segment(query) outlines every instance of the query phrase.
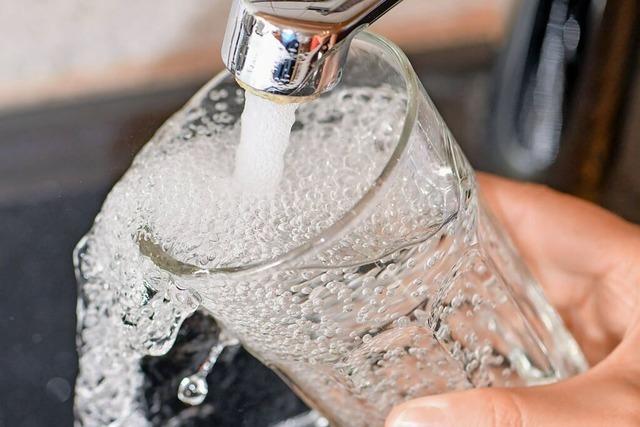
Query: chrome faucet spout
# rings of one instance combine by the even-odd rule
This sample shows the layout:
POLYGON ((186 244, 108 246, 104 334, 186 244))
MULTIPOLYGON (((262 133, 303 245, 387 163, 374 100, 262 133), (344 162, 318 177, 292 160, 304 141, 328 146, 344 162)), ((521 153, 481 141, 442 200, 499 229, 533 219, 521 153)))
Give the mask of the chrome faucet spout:
POLYGON ((282 0, 278 1, 258 0, 234 0, 228 22, 221 55, 226 66, 239 82, 243 86, 265 96, 274 95, 289 97, 313 97, 333 88, 340 79, 351 37, 384 14, 402 0, 282 0))

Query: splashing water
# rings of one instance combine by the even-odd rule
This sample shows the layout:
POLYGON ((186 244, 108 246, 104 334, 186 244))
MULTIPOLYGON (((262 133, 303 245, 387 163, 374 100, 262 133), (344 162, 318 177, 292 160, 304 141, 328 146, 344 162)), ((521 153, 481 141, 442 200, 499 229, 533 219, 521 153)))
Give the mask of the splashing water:
MULTIPOLYGON (((157 242, 162 242, 160 248, 196 268, 228 268, 272 259, 293 248, 309 236, 317 234, 341 217, 366 190, 373 177, 379 173, 395 140, 389 129, 404 109, 405 101, 388 90, 355 89, 333 93, 328 104, 302 105, 298 130, 288 148, 290 132, 298 105, 278 105, 247 94, 246 104, 243 92, 232 88, 214 89, 206 88, 165 124, 135 159, 130 169, 109 194, 91 230, 76 247, 74 258, 79 287, 78 312, 78 347, 80 372, 76 383, 75 406, 77 424, 85 426, 147 426, 140 365, 142 357, 164 355, 171 347, 183 321, 201 306, 200 292, 165 268, 159 268, 153 254, 157 242), (371 129, 361 126, 353 126, 348 135, 335 135, 336 126, 348 113, 367 105, 377 105, 364 119, 364 123, 385 114, 390 119, 380 123, 378 156, 374 158, 366 147, 371 129), (342 191, 344 182, 349 182, 347 198, 332 210, 323 209, 331 203, 328 198, 342 191), (233 120, 229 112, 244 107, 243 126, 233 120), (279 184, 287 197, 268 197, 279 184), (341 138, 354 138, 363 144, 340 145, 341 138), (317 160, 321 158, 327 159, 321 167, 317 160)), ((213 362, 185 381, 179 395, 185 402, 198 403, 206 393, 206 371, 212 368, 213 362)), ((222 350, 214 347, 212 356, 222 350)))
MULTIPOLYGON (((170 230, 178 230, 186 218, 184 214, 156 216, 157 208, 174 197, 173 208, 182 209, 198 199, 198 192, 208 193, 201 203, 217 193, 218 204, 231 202, 229 207, 247 209, 234 203, 233 191, 255 195, 272 193, 283 176, 283 156, 288 144, 297 105, 279 105, 247 93, 246 103, 238 90, 234 99, 236 104, 244 103, 243 126, 238 123, 230 127, 221 102, 223 112, 208 121, 201 108, 180 112, 164 126, 136 159, 131 169, 114 188, 89 234, 80 241, 74 253, 74 263, 80 288, 78 303, 78 343, 80 358, 80 372, 76 388, 76 420, 79 425, 94 426, 111 425, 148 426, 142 407, 140 361, 144 355, 161 356, 171 348, 182 322, 200 306, 198 292, 175 286, 170 274, 158 269, 139 249, 139 242, 146 242, 152 227, 161 229, 167 220, 170 230), (191 120, 207 123, 197 129, 199 136, 194 139, 189 127, 180 135, 164 135, 163 131, 174 126, 187 126, 191 120), (235 157, 224 146, 239 139, 235 157), (233 175, 227 168, 235 163, 233 175), (128 200, 128 194, 136 195, 134 200, 128 200), (208 173, 198 176, 205 169, 208 173), (221 171, 228 177, 222 178, 221 171)), ((207 397, 206 377, 225 347, 237 345, 237 339, 226 338, 212 349, 208 359, 196 373, 181 380, 177 398, 188 404, 197 405, 207 397)), ((209 93, 208 101, 214 101, 229 94, 225 90, 209 93)), ((181 232, 186 243, 195 232, 190 225, 181 232)), ((230 249, 218 243, 234 236, 222 236, 215 242, 224 251, 230 249)), ((244 248, 238 247, 229 258, 241 257, 244 248)))

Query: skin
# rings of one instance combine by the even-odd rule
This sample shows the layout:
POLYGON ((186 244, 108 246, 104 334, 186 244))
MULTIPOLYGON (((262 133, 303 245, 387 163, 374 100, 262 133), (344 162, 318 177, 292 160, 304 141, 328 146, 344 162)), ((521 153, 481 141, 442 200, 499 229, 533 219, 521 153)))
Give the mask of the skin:
POLYGON ((506 426, 524 427, 543 426, 582 427, 597 426, 640 427, 640 228, 595 205, 538 185, 518 183, 487 175, 479 175, 479 182, 486 202, 509 232, 532 272, 544 288, 545 294, 558 311, 582 348, 592 368, 580 375, 555 384, 528 388, 500 389, 479 389, 423 398, 405 403, 395 408, 388 417, 386 427, 483 427, 506 426))

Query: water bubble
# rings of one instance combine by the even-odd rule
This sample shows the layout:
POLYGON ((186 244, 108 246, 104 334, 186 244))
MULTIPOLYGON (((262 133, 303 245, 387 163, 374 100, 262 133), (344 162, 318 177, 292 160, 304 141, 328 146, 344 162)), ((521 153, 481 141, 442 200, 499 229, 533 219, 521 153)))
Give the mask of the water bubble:
POLYGON ((451 300, 451 306, 454 308, 459 308, 463 303, 465 298, 463 294, 459 293, 451 300))
POLYGON ((441 325, 437 331, 436 332, 436 338, 441 341, 446 340, 450 337, 450 331, 448 326, 446 325, 441 325))
POLYGON ((47 393, 59 402, 66 402, 70 398, 72 390, 69 381, 63 378, 59 377, 54 377, 49 380, 46 385, 46 389, 47 393))
POLYGON ((471 301, 472 305, 477 306, 481 304, 482 303, 482 299, 480 295, 478 294, 474 294, 472 297, 471 301))
POLYGON ((478 262, 474 267, 475 272, 479 275, 485 275, 487 272, 487 267, 484 263, 480 262, 478 262))

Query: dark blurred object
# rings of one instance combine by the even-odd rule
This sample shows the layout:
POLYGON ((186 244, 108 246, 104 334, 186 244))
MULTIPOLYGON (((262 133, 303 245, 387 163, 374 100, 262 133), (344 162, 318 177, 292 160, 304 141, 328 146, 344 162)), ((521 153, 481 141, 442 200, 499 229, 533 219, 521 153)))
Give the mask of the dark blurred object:
MULTIPOLYGON (((616 191, 605 183, 620 165, 616 161, 624 143, 640 144, 636 141, 625 141, 622 132, 626 123, 639 121, 638 111, 632 111, 633 100, 630 91, 634 79, 638 78, 636 57, 639 44, 640 2, 636 0, 623 1, 572 0, 523 1, 500 62, 496 80, 486 148, 488 162, 480 165, 492 171, 519 178, 537 180, 596 201, 606 201, 602 190, 616 191)), ((634 191, 634 187, 618 180, 618 185, 625 187, 622 191, 634 191)), ((640 212, 630 213, 637 219, 640 212)))
POLYGON ((638 168, 638 162, 640 158, 640 68, 637 64, 640 64, 640 49, 637 49, 633 57, 636 65, 631 85, 628 91, 625 113, 620 119, 622 123, 618 137, 618 145, 615 151, 615 156, 612 162, 612 166, 604 182, 601 198, 601 202, 608 208, 635 222, 640 223, 640 168, 638 168))
POLYGON ((561 143, 561 136, 566 112, 571 106, 575 89, 575 78, 583 71, 585 50, 598 14, 590 6, 591 0, 529 0, 521 3, 520 11, 514 22, 511 37, 504 50, 497 75, 494 103, 490 120, 489 149, 492 162, 487 166, 501 173, 527 179, 538 178, 556 162, 561 143))

